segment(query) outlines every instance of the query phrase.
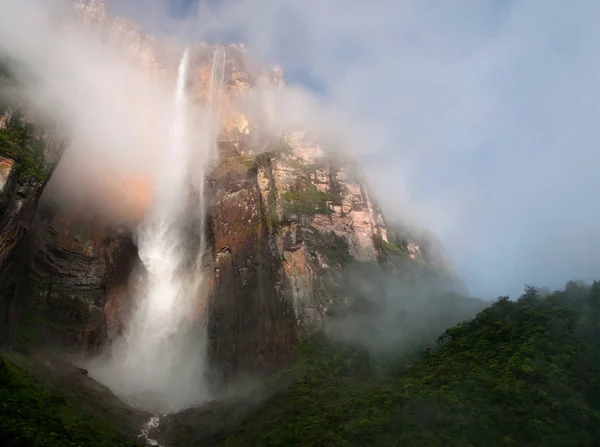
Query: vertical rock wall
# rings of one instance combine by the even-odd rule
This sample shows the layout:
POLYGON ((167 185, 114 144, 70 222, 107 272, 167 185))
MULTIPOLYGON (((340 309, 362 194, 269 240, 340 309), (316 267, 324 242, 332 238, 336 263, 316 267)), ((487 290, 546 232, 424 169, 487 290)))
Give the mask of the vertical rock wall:
POLYGON ((416 242, 399 238, 397 243, 389 239, 387 225, 358 171, 351 164, 325 152, 315 140, 300 133, 283 139, 278 149, 253 156, 243 155, 222 158, 210 176, 214 203, 209 212, 215 261, 209 305, 209 326, 211 359, 214 366, 227 376, 247 372, 271 372, 290 362, 296 341, 307 334, 323 328, 327 313, 332 307, 345 301, 347 296, 342 275, 348 267, 361 263, 376 265, 384 262, 390 255, 422 263, 416 242))

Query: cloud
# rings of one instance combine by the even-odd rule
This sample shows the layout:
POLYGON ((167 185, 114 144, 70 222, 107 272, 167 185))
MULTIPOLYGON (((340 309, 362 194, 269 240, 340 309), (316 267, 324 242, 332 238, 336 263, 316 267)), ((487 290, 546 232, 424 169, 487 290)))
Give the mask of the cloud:
MULTIPOLYGON (((599 270, 600 213, 592 203, 600 191, 594 175, 598 165, 600 64, 594 56, 600 33, 593 21, 600 5, 590 0, 567 6, 560 1, 482 2, 466 0, 451 3, 380 0, 376 2, 342 1, 256 0, 180 2, 108 0, 113 11, 138 18, 155 31, 181 41, 243 41, 251 54, 284 67, 288 83, 315 90, 313 101, 359 132, 351 152, 360 160, 386 213, 417 219, 439 236, 474 295, 490 297, 508 293, 516 297, 524 283, 544 284, 556 288, 573 278, 593 279, 599 270)), ((94 59, 73 49, 59 60, 94 59)), ((25 52, 28 31, 25 27, 15 48, 25 52)), ((128 124, 137 118, 124 112, 119 119, 128 124)), ((26 7, 2 0, 17 12, 26 7)), ((106 92, 97 75, 90 77, 101 90, 106 92)), ((11 47, 13 43, 3 37, 2 46, 11 47)))
POLYGON ((139 184, 137 179, 150 175, 159 169, 170 125, 164 118, 172 102, 172 83, 148 75, 132 60, 106 43, 97 31, 77 21, 65 20, 66 14, 73 13, 68 3, 56 0, 46 2, 31 0, 16 3, 0 0, 0 56, 19 62, 15 78, 19 81, 21 99, 43 117, 58 123, 69 139, 70 144, 49 187, 52 194, 66 203, 86 204, 106 212, 119 208, 123 213, 131 204, 123 194, 134 191, 144 195, 148 185, 139 184))
POLYGON ((176 33, 188 40, 242 39, 251 53, 282 65, 290 82, 316 87, 316 96, 338 108, 366 137, 366 147, 358 154, 387 213, 414 215, 440 237, 474 294, 489 298, 508 293, 516 297, 526 282, 559 288, 570 278, 593 279, 600 271, 600 212, 593 202, 600 192, 595 176, 599 163, 600 65, 594 51, 600 41, 600 32, 594 23, 600 4, 590 0, 567 5, 563 2, 532 0, 513 2, 464 0, 450 3, 426 1, 355 1, 245 0, 200 3, 190 8, 185 18, 153 18, 156 29, 176 33))

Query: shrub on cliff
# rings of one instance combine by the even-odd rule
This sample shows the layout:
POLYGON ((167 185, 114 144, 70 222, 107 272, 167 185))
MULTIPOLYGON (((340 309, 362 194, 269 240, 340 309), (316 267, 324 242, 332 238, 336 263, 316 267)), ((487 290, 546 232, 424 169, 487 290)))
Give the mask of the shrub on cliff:
POLYGON ((46 181, 48 175, 46 170, 44 156, 44 143, 35 137, 31 125, 21 122, 16 115, 11 121, 9 126, 4 130, 0 132, 0 155, 14 159, 16 163, 17 174, 20 181, 26 181, 33 178, 42 183, 46 181))
POLYGON ((284 210, 287 215, 293 214, 302 215, 325 214, 330 214, 331 212, 327 205, 327 201, 333 201, 334 198, 332 194, 320 191, 313 188, 308 188, 305 190, 300 190, 290 191, 283 194, 284 204, 284 210))

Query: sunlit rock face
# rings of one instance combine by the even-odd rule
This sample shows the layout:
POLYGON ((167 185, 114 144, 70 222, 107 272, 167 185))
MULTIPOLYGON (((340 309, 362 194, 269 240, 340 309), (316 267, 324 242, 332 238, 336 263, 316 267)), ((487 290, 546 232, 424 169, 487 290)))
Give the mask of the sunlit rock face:
POLYGON ((387 264, 391 256, 425 264, 421 249, 417 243, 390 231, 359 170, 347 160, 326 152, 317 140, 303 133, 285 134, 279 145, 257 155, 242 155, 223 157, 210 176, 214 203, 209 211, 214 264, 213 269, 209 327, 211 363, 225 375, 247 372, 272 372, 287 364, 293 357, 293 344, 307 334, 323 328, 328 310, 348 299, 344 284, 344 272, 348 267, 363 264, 387 264))
POLYGON ((5 111, 0 114, 0 130, 5 130, 9 124, 12 117, 12 112, 10 109, 5 111))
POLYGON ((221 48, 225 55, 225 64, 223 72, 223 86, 222 95, 218 98, 209 98, 211 75, 214 63, 216 46, 205 45, 192 48, 191 71, 189 93, 197 104, 207 104, 210 100, 219 102, 214 109, 218 110, 221 129, 218 138, 220 153, 224 156, 231 156, 244 154, 261 148, 256 146, 256 140, 263 129, 258 118, 263 119, 273 112, 268 110, 265 104, 261 104, 261 108, 259 116, 250 117, 243 108, 244 100, 252 95, 254 91, 265 86, 282 88, 284 84, 282 71, 276 67, 264 66, 259 64, 248 55, 242 46, 232 45, 221 48))
POLYGON ((14 171, 14 164, 15 164, 14 160, 10 158, 0 157, 0 194, 3 194, 6 186, 8 183, 10 178, 14 171))

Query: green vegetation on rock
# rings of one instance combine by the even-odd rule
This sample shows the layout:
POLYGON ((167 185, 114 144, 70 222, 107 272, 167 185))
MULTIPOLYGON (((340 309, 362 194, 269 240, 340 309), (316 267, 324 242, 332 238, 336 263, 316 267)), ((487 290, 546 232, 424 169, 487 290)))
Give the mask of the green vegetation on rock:
POLYGON ((333 266, 336 265, 348 265, 354 262, 354 259, 349 251, 349 245, 346 239, 337 235, 332 231, 326 233, 322 233, 317 236, 317 245, 320 252, 324 255, 327 262, 333 266))
POLYGON ((280 222, 277 210, 277 190, 275 186, 270 188, 267 198, 265 217, 265 221, 269 232, 274 232, 280 222))
POLYGON ((266 162, 271 158, 284 155, 290 155, 293 151, 293 147, 287 142, 283 138, 279 140, 272 140, 267 143, 265 148, 257 155, 257 159, 262 163, 266 162))
POLYGON ((39 182, 43 183, 47 180, 48 174, 45 163, 44 154, 44 145, 43 141, 35 138, 33 129, 31 125, 22 122, 15 115, 6 129, 0 132, 0 156, 11 158, 15 160, 17 173, 19 181, 24 182, 34 178, 39 182))
POLYGON ((248 171, 254 167, 256 162, 254 157, 249 155, 239 155, 241 156, 223 157, 220 159, 218 167, 217 166, 218 175, 221 176, 225 175, 244 176, 248 173, 248 171))
POLYGON ((288 214, 304 215, 325 214, 330 214, 331 212, 326 202, 333 201, 334 198, 332 194, 325 192, 319 191, 313 188, 308 188, 310 189, 302 190, 290 191, 283 194, 284 206, 284 211, 288 214))
POLYGON ((292 385, 286 393, 276 395, 234 430, 225 434, 224 446, 315 446, 328 445, 351 446, 523 446, 540 447, 596 446, 600 435, 600 285, 596 282, 590 288, 570 282, 566 289, 543 298, 530 287, 517 302, 501 298, 474 318, 447 330, 439 339, 436 347, 411 356, 376 358, 363 348, 332 343, 322 336, 317 336, 302 345, 300 359, 285 376, 294 376, 292 385))
POLYGON ((0 354, 0 446, 19 446, 78 447, 99 446, 114 447, 137 446, 134 442, 125 441, 118 431, 108 422, 96 417, 92 417, 85 413, 81 407, 68 396, 49 386, 41 383, 29 372, 18 363, 0 354))
POLYGON ((378 234, 373 236, 374 245, 377 251, 382 254, 386 255, 403 256, 407 256, 408 252, 404 249, 392 242, 386 241, 378 234))

